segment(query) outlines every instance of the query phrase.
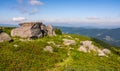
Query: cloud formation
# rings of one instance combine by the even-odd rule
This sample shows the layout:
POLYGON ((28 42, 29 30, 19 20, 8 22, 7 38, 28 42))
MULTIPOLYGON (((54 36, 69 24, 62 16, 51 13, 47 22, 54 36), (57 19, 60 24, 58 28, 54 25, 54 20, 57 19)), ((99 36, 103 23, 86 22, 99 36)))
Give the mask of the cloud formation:
POLYGON ((12 20, 16 22, 21 22, 27 20, 23 17, 14 17, 12 20))
POLYGON ((30 4, 35 6, 40 5, 44 5, 44 3, 38 0, 30 0, 30 4))
POLYGON ((44 5, 44 3, 39 0, 17 0, 18 4, 19 5, 15 7, 15 10, 17 10, 21 13, 23 14, 34 15, 38 13, 39 13, 39 7, 44 5))

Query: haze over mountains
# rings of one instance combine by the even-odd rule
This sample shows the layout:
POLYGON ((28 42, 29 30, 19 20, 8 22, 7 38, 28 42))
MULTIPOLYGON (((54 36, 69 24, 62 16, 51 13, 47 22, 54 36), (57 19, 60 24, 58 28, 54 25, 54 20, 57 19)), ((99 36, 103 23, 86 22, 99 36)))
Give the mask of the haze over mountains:
POLYGON ((97 38, 108 43, 113 45, 120 46, 120 36, 119 38, 120 35, 120 31, 119 33, 120 29, 120 28, 112 29, 102 29, 92 28, 88 28, 78 27, 80 28, 76 27, 57 27, 60 28, 64 33, 77 34, 78 34, 92 37, 97 38))

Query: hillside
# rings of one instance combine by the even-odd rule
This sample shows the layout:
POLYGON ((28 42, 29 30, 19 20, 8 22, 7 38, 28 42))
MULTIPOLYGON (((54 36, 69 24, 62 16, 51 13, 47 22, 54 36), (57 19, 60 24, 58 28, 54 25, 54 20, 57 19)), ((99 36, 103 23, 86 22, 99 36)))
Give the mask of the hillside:
MULTIPOLYGON (((51 36, 47 36, 43 38, 31 40, 32 39, 24 39, 17 37, 12 37, 13 41, 11 42, 6 42, 0 43, 0 70, 3 71, 120 71, 120 49, 116 48, 97 39, 92 38, 79 35, 71 34, 62 34, 64 35, 51 36), (92 45, 93 45, 97 47, 102 50, 103 49, 108 49, 112 52, 111 53, 105 56, 99 56, 93 51, 86 53, 87 52, 78 51, 78 48, 82 45, 79 43, 84 41, 92 41, 92 45), (72 41, 71 44, 67 44, 68 42, 65 45, 64 42, 65 39, 71 40, 72 41)), ((9 34, 11 28, 8 29, 4 28, 3 30, 9 34)))
POLYGON ((85 28, 79 27, 81 28, 77 27, 79 28, 75 27, 57 27, 59 28, 65 33, 73 34, 77 34, 75 33, 82 35, 96 38, 106 42, 113 45, 120 46, 120 36, 119 38, 120 35, 120 31, 119 33, 120 29, 120 28, 114 29, 104 29, 90 28, 85 28))

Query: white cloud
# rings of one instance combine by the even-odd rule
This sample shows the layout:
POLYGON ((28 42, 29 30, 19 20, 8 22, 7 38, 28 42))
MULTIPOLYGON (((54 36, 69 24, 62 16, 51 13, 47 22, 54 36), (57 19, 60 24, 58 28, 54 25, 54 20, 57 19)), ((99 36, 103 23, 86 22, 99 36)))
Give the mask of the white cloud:
MULTIPOLYGON (((39 13, 39 7, 45 4, 39 0, 17 0, 18 4, 15 8, 14 6, 14 9, 18 11, 23 14, 26 14, 33 15, 37 13, 39 13)), ((13 11, 13 7, 12 9, 13 11)))
POLYGON ((30 0, 30 4, 33 5, 44 5, 44 3, 38 0, 30 0))
POLYGON ((14 17, 12 20, 16 22, 19 22, 27 20, 23 17, 14 17))

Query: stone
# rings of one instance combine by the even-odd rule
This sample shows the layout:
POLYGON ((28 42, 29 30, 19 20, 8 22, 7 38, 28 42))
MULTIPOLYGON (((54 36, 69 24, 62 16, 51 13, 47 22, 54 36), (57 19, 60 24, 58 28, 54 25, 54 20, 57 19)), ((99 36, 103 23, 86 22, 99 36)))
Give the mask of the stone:
POLYGON ((50 46, 46 46, 44 49, 44 51, 49 51, 47 52, 53 53, 53 48, 50 46))
POLYGON ((102 51, 106 54, 111 54, 111 51, 108 49, 103 49, 102 51))
POLYGON ((75 40, 65 39, 63 39, 63 44, 69 46, 67 45, 72 45, 76 44, 75 40))
POLYGON ((47 28, 48 34, 47 32, 48 36, 52 36, 55 35, 55 31, 54 33, 52 25, 48 25, 47 28))
POLYGON ((16 44, 12 45, 15 47, 18 47, 18 45, 16 44))
POLYGON ((80 42, 81 46, 82 47, 78 48, 85 52, 97 51, 95 50, 97 50, 97 46, 96 48, 92 43, 92 41, 87 41, 89 40, 85 41, 82 41, 80 42), (86 48, 87 51, 85 51, 86 48))
POLYGON ((11 38, 7 33, 1 32, 0 35, 0 42, 9 41, 13 40, 11 38))
POLYGON ((81 46, 82 47, 78 48, 78 51, 81 51, 87 53, 87 49, 85 47, 81 46))
POLYGON ((107 55, 101 50, 99 49, 96 51, 98 52, 98 56, 102 57, 107 55))
POLYGON ((52 25, 48 27, 47 27, 41 22, 27 22, 19 24, 21 26, 17 28, 16 28, 11 31, 11 36, 16 37, 14 36, 25 38, 40 38, 48 35, 53 36, 53 29, 52 25))

